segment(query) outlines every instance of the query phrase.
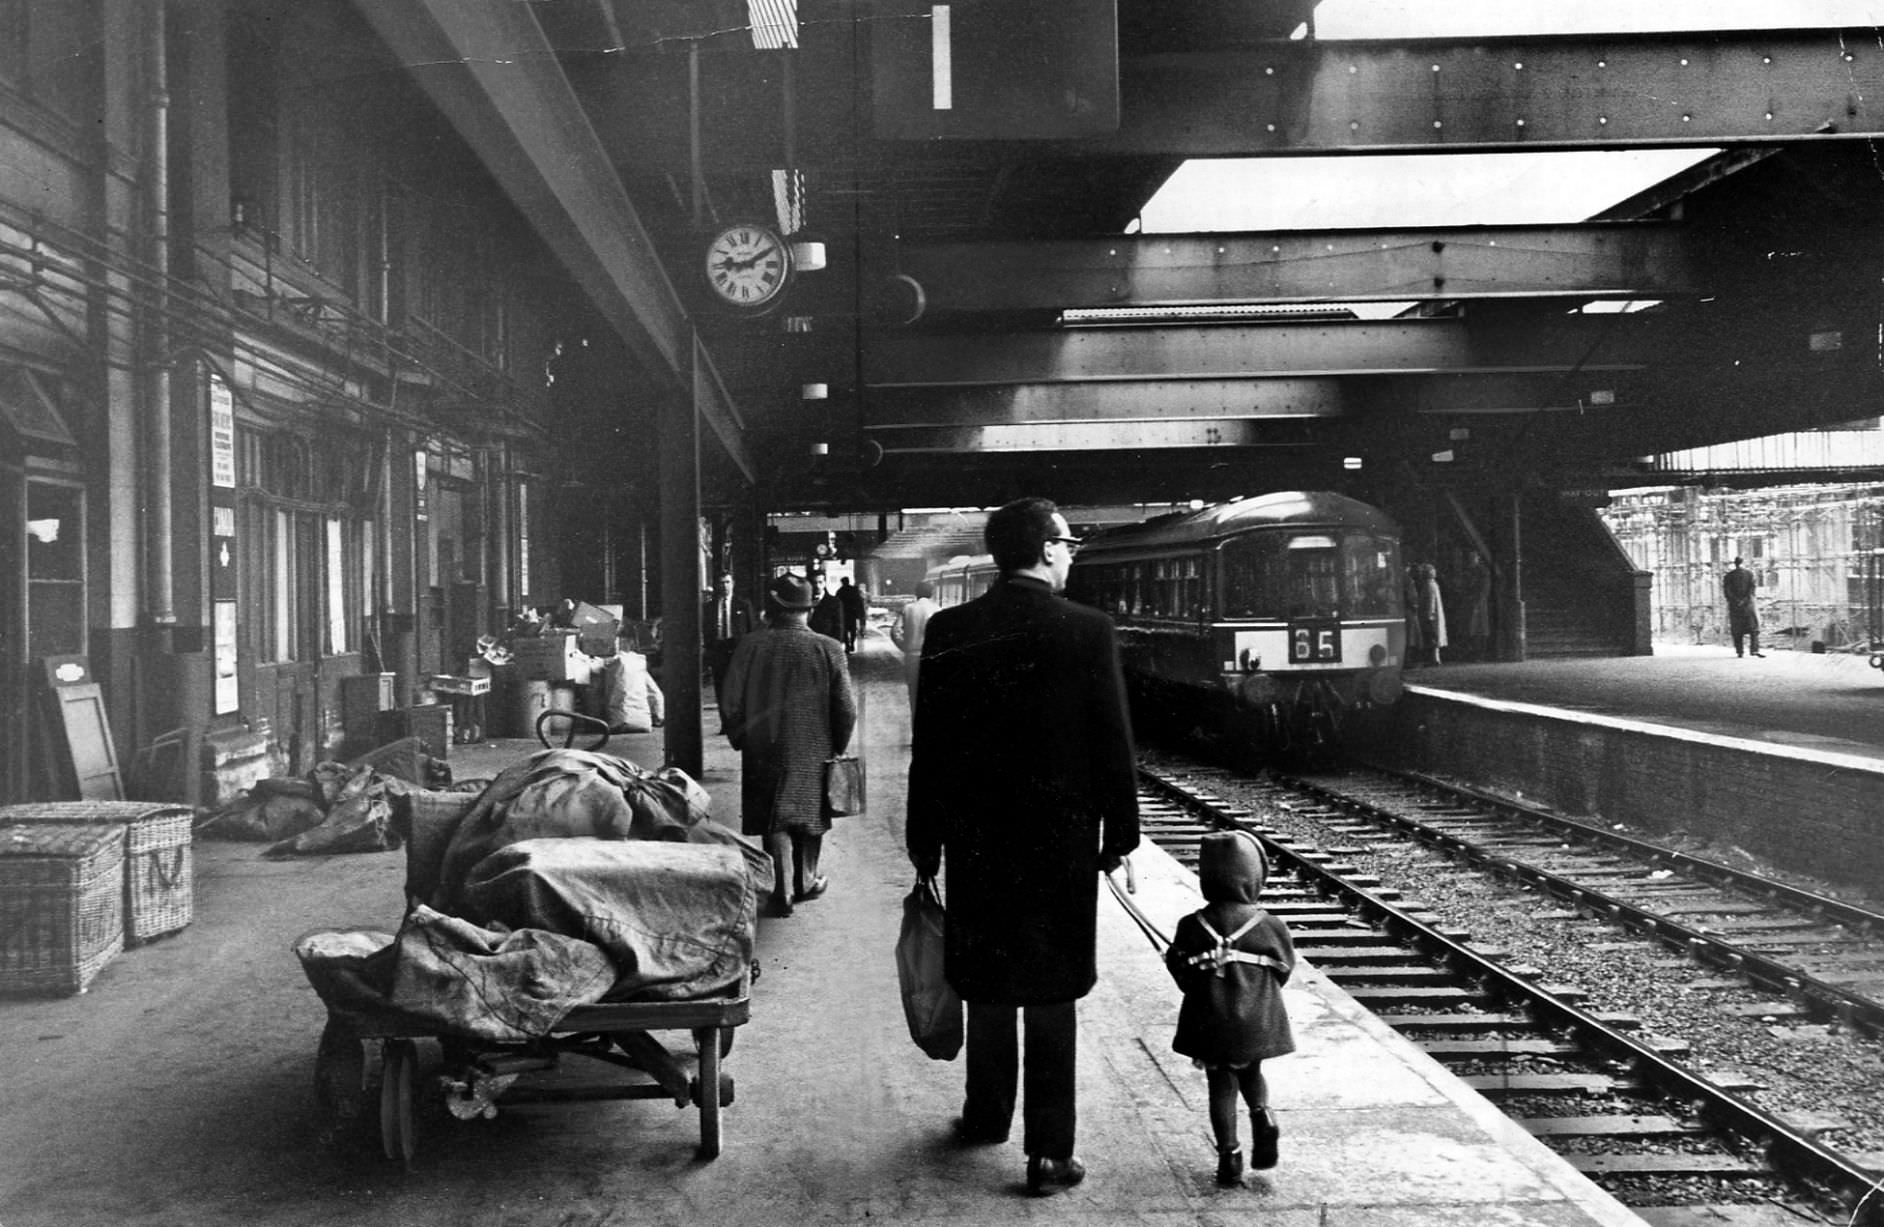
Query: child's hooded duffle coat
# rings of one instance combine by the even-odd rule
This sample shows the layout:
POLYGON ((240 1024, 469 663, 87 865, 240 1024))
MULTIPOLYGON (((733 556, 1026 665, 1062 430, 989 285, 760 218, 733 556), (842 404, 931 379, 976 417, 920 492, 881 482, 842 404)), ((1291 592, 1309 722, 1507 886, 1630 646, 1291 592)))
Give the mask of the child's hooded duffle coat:
POLYGON ((1266 878, 1267 862, 1256 839, 1242 832, 1218 832, 1202 838, 1198 873, 1206 906, 1180 921, 1166 957, 1167 966, 1184 994, 1173 1049, 1209 1067, 1238 1067, 1294 1051, 1295 1045, 1280 990, 1297 962, 1287 926, 1256 904, 1266 878), (1220 938, 1232 938, 1226 949, 1274 960, 1272 965, 1233 959, 1192 961, 1218 948, 1220 938))

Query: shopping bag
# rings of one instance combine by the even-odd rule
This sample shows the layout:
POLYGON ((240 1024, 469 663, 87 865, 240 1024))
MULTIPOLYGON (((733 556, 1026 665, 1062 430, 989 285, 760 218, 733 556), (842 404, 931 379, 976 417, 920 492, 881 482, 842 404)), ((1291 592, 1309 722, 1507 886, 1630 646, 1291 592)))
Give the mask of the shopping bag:
POLYGON ((839 755, 826 760, 824 766, 824 812, 827 817, 852 816, 865 812, 865 773, 863 759, 854 755, 839 755))
POLYGON ((898 977, 906 1020, 912 1039, 931 1059, 953 1060, 964 1043, 963 1005, 959 996, 947 982, 944 971, 944 910, 932 878, 921 879, 904 900, 904 914, 896 951, 898 977))

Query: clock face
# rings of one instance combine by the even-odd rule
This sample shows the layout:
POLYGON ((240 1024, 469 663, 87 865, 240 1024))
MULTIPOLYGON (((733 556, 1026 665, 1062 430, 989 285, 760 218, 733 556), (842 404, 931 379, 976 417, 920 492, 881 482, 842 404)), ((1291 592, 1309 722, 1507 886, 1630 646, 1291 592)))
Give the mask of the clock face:
POLYGON ((736 224, 723 229, 709 243, 704 261, 708 283, 719 299, 733 306, 752 308, 768 304, 781 293, 789 277, 790 265, 788 249, 779 236, 765 227, 751 224, 736 224))

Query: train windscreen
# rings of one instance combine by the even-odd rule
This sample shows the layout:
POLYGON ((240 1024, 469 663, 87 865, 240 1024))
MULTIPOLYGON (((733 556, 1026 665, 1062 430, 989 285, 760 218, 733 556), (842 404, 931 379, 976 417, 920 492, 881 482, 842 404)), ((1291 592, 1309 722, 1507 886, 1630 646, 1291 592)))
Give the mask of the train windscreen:
POLYGON ((1392 539, 1361 533, 1321 533, 1256 533, 1234 539, 1222 548, 1224 616, 1231 618, 1373 617, 1399 614, 1398 545, 1392 539))

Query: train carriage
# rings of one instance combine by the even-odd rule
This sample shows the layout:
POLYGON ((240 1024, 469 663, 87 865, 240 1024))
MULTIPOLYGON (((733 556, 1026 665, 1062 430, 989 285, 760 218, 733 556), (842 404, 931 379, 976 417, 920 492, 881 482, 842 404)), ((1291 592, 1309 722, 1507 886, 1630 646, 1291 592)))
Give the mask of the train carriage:
POLYGON ((963 603, 984 594, 998 576, 998 570, 989 554, 971 555, 957 555, 946 562, 933 565, 925 572, 925 577, 934 587, 934 599, 941 608, 963 603))
POLYGON ((1122 655, 1137 707, 1197 713, 1247 749, 1301 754, 1334 751, 1367 715, 1389 708, 1401 694, 1406 640, 1399 530, 1389 517, 1365 503, 1331 492, 1282 492, 1181 512, 1097 534, 1085 541, 1071 572, 1068 595, 1110 614, 1119 628, 1122 655))

